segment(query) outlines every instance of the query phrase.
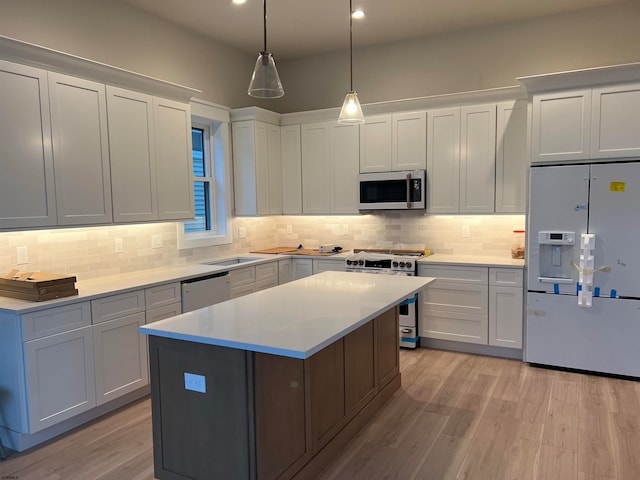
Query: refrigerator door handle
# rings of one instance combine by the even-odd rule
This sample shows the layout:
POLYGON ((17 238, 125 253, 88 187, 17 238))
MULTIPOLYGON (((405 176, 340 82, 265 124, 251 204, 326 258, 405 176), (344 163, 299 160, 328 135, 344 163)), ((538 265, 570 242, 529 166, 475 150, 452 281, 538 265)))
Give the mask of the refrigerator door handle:
POLYGON ((538 281, 542 283, 549 283, 566 284, 570 284, 575 282, 572 278, 556 277, 538 277, 538 281))

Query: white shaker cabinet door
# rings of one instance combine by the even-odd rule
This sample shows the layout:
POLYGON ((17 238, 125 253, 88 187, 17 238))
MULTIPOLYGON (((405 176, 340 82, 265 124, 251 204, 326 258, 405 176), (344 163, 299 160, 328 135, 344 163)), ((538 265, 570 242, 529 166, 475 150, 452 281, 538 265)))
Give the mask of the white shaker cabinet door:
POLYGON ((97 406, 133 391, 149 383, 148 374, 148 365, 147 340, 145 335, 139 333, 138 328, 145 325, 145 313, 141 312, 136 314, 93 325, 93 339, 95 356, 96 390, 97 406))
POLYGON ((428 112, 427 127, 427 193, 427 212, 433 214, 458 213, 460 206, 459 200, 460 176, 460 108, 434 110, 428 112))
POLYGON ((24 343, 25 364, 29 419, 29 433, 34 433, 95 407, 96 403, 92 327, 88 326, 66 332, 41 338, 24 343))
POLYGON ((460 159, 460 213, 490 213, 494 212, 496 123, 496 106, 494 104, 468 107, 461 108, 460 159))
POLYGON ((0 132, 0 229, 51 226, 56 225, 56 215, 53 160, 51 145, 51 133, 47 77, 46 71, 3 61, 0 61, 0 111, 4 112, 0 132))
POLYGON ((524 99, 514 102, 501 103, 497 105, 496 140, 496 170, 495 213, 526 213, 527 182, 529 162, 527 150, 527 103, 524 99))
POLYGON ((327 214, 331 212, 330 162, 330 125, 325 123, 302 124, 301 136, 302 146, 302 180, 303 214, 327 214))
POLYGON ((272 124, 267 124, 266 139, 267 147, 266 151, 268 171, 268 198, 269 214, 283 214, 282 173, 281 140, 280 127, 272 124))
POLYGON ((426 153, 427 143, 426 139, 427 131, 427 115, 425 111, 392 115, 392 143, 391 170, 396 171, 426 169, 426 153))
POLYGON ((532 152, 531 159, 532 163, 540 162, 589 159, 590 141, 591 95, 591 89, 575 90, 534 95, 532 102, 532 133, 531 144, 532 152))
POLYGON ((359 206, 359 186, 358 182, 359 168, 359 130, 357 125, 333 125, 331 129, 331 153, 330 176, 331 208, 330 213, 337 214, 357 214, 359 206))
POLYGON ((49 87, 58 221, 59 225, 107 224, 112 222, 112 209, 105 85, 87 80, 49 72, 49 87))
POLYGON ((591 140, 591 158, 606 158, 637 157, 640 153, 640 82, 632 84, 593 88, 592 95, 591 140))
POLYGON ((359 126, 360 134, 360 152, 359 157, 361 173, 391 171, 392 137, 392 117, 388 115, 386 116, 377 116, 365 118, 365 123, 359 126))
POLYGON ((156 175, 157 183, 158 215, 160 220, 188 220, 194 218, 194 202, 191 129, 190 105, 154 97, 154 139, 156 158, 156 175))
POLYGON ((489 287, 489 345, 513 348, 522 348, 523 316, 523 289, 515 287, 493 286, 489 287))
POLYGON ((153 139, 153 101, 151 96, 107 85, 107 105, 109 128, 109 139, 114 223, 152 221, 158 219, 154 144, 153 139))
POLYGON ((301 141, 301 132, 300 125, 289 125, 280 127, 281 133, 281 151, 282 173, 282 214, 302 214, 302 174, 301 141))

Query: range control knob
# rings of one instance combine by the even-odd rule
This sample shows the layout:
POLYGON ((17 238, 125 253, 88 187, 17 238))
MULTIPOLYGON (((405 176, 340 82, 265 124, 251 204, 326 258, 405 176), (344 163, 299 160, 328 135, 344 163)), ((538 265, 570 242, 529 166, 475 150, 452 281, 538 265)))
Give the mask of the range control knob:
POLYGON ((359 260, 357 263, 359 264, 357 265, 364 266, 364 262, 363 260, 359 260))
POLYGON ((393 267, 396 268, 398 267, 398 263, 397 261, 393 261, 392 264, 393 267))

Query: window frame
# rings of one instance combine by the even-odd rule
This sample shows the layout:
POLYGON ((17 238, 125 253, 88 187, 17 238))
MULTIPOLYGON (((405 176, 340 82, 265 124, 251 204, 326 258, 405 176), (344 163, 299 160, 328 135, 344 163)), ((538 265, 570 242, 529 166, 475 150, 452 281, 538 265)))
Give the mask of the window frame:
POLYGON ((231 200, 231 177, 232 173, 231 158, 230 123, 228 110, 208 102, 193 100, 191 104, 191 122, 194 127, 199 128, 205 127, 209 137, 205 140, 205 159, 208 154, 211 169, 210 174, 212 181, 210 185, 209 205, 212 210, 211 218, 212 222, 211 230, 186 233, 184 231, 184 222, 176 222, 178 249, 200 248, 218 245, 231 244, 233 240, 232 229, 231 200))

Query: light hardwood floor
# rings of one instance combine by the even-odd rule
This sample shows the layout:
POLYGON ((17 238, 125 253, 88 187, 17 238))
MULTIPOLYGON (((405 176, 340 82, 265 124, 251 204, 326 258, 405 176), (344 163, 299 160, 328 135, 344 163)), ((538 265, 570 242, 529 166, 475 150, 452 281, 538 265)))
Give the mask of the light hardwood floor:
MULTIPOLYGON (((403 386, 322 475, 321 480, 346 479, 418 479, 433 480, 456 479, 479 480, 492 479, 535 480, 640 480, 640 382, 539 368, 517 361, 418 348, 414 351, 401 350, 403 386)), ((0 478, 26 480, 145 480, 153 478, 150 403, 146 398, 113 414, 93 422, 43 446, 13 456, 0 464, 0 478)))

